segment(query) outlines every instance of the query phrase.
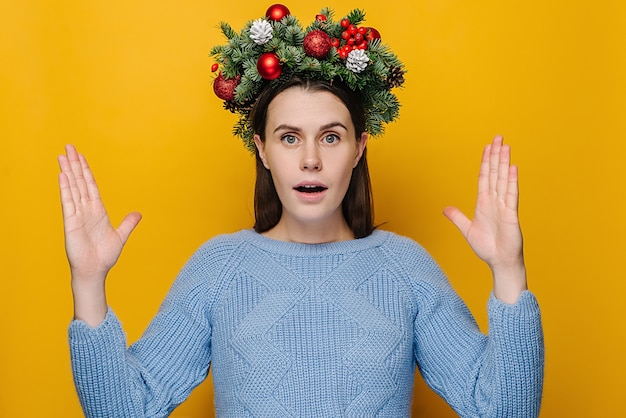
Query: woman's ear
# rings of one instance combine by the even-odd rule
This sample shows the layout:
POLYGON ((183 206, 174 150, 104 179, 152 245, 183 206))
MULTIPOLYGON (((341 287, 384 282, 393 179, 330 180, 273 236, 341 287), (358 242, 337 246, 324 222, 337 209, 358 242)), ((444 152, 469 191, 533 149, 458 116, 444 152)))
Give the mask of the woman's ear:
POLYGON ((359 141, 357 141, 357 152, 356 154, 354 163, 353 168, 355 168, 363 155, 368 140, 368 136, 367 132, 362 132, 359 141))
POLYGON ((265 168, 269 170, 269 167, 265 153, 264 146, 265 145, 258 134, 254 134, 254 142, 256 147, 259 154, 259 156, 265 168))

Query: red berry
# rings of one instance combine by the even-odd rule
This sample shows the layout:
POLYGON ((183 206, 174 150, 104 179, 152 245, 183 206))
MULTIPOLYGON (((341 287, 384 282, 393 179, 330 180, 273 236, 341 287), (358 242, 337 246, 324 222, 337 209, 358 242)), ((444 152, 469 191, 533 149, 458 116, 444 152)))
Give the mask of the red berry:
POLYGON ((348 45, 354 45, 355 43, 355 38, 352 38, 352 37, 348 39, 347 42, 348 45))
POLYGON ((367 27, 359 27, 358 29, 358 33, 362 35, 366 35, 368 30, 367 27))
POLYGON ((357 49, 366 50, 368 46, 367 41, 362 41, 360 44, 356 45, 357 49))
POLYGON ((348 55, 348 51, 347 53, 343 48, 339 50, 339 55, 341 59, 346 59, 348 55))
POLYGON ((362 34, 357 32, 354 36, 354 40, 356 44, 358 44, 363 41, 363 36, 362 34))
POLYGON ((316 20, 319 21, 326 21, 327 19, 327 17, 325 15, 321 14, 317 14, 316 16, 316 20))
POLYGON ((345 18, 341 20, 340 23, 343 29, 344 28, 348 28, 350 26, 350 22, 349 19, 345 18))
POLYGON ((351 26, 350 24, 347 30, 352 36, 357 33, 358 29, 357 29, 356 25, 351 24, 351 26))
POLYGON ((331 45, 335 47, 339 47, 340 43, 339 39, 337 38, 331 38, 331 45))
POLYGON ((342 39, 346 40, 350 38, 350 33, 349 35, 348 31, 343 31, 341 35, 342 39))
POLYGON ((345 45, 340 49, 346 52, 347 53, 349 53, 352 49, 351 45, 345 45))
POLYGON ((211 71, 213 72, 217 71, 217 70, 219 67, 220 66, 216 63, 214 63, 211 67, 211 71))

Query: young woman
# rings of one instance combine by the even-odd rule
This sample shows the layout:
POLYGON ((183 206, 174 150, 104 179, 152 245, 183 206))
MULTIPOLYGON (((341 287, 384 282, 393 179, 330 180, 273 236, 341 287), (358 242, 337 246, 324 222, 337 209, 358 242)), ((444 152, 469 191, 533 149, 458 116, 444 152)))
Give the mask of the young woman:
POLYGON ((71 269, 75 317, 70 327, 70 343, 75 383, 86 416, 99 417, 166 417, 207 375, 211 365, 214 381, 216 415, 227 417, 350 416, 409 417, 416 365, 428 384, 462 416, 538 416, 543 373, 543 343, 539 310, 534 296, 527 290, 521 235, 517 217, 517 170, 510 163, 510 151, 499 136, 485 148, 481 163, 478 197, 474 219, 470 220, 455 208, 446 208, 445 214, 460 230, 476 253, 492 269, 494 288, 489 303, 489 336, 481 334, 468 310, 425 250, 409 239, 374 228, 366 157, 367 131, 363 100, 351 89, 340 83, 293 77, 277 86, 264 89, 259 95, 250 116, 257 161, 255 201, 256 223, 254 228, 211 239, 194 254, 178 276, 159 311, 142 338, 128 349, 120 323, 106 302, 105 279, 141 216, 133 212, 116 228, 111 226, 86 160, 70 145, 59 159, 61 170, 59 178, 68 256, 71 269))

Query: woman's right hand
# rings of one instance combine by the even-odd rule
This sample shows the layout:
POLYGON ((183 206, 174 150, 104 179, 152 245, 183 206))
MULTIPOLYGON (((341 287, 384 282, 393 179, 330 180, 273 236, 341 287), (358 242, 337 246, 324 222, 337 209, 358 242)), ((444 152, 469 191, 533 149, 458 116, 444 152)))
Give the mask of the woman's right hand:
POLYGON ((66 145, 66 155, 60 155, 58 159, 60 167, 59 181, 64 225, 66 251, 72 275, 72 288, 74 295, 75 318, 84 320, 92 326, 99 324, 104 318, 107 309, 104 284, 108 272, 116 263, 129 236, 141 219, 141 215, 135 212, 128 214, 117 229, 112 226, 102 202, 96 182, 84 156, 80 155, 72 145, 66 145))

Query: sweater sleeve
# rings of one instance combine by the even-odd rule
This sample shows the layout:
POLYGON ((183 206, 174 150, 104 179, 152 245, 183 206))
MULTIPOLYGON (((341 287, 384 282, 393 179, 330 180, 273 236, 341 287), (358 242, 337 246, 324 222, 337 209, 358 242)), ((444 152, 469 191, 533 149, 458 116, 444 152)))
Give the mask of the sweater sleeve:
POLYGON ((414 291, 417 295, 418 309, 414 324, 414 351, 418 367, 427 384, 447 402, 462 417, 538 417, 541 401, 544 352, 543 337, 539 307, 533 293, 524 291, 515 304, 509 305, 500 301, 491 295, 488 303, 489 335, 481 333, 472 315, 464 303, 452 288, 444 274, 424 249, 418 248, 414 259, 409 263, 414 291))
POLYGON ((109 310, 103 323, 94 328, 79 320, 74 320, 69 327, 70 352, 74 379, 80 402, 87 417, 164 417, 169 415, 175 407, 184 401, 195 387, 206 378, 211 360, 210 304, 214 280, 224 263, 204 246, 193 256, 180 273, 159 310, 140 340, 127 349, 125 338, 121 325, 114 313, 109 310))

